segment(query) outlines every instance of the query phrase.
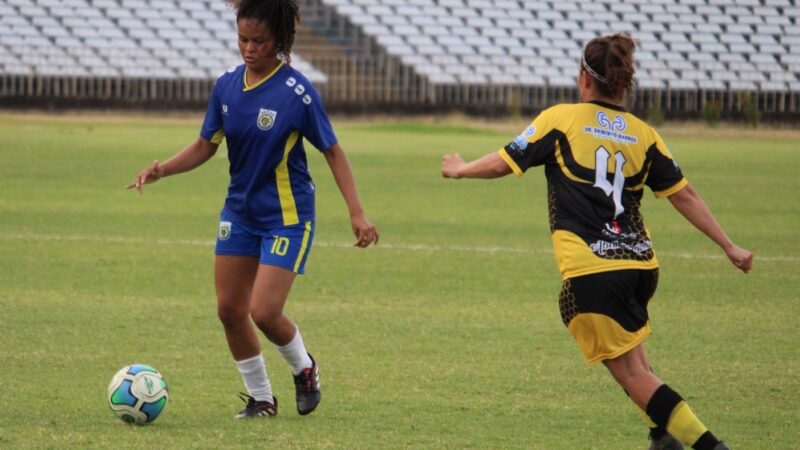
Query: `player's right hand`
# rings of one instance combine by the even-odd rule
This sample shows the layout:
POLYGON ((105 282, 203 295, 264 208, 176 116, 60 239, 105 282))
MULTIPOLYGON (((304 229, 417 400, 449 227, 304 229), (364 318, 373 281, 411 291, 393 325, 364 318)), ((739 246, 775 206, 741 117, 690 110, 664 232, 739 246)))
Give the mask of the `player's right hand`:
POLYGON ((443 177, 456 179, 461 178, 459 171, 465 162, 458 152, 454 154, 447 154, 443 156, 442 161, 442 165, 441 172, 443 177))
POLYGON ((126 189, 136 188, 139 193, 143 194, 143 185, 158 181, 163 175, 163 169, 157 160, 153 161, 152 165, 143 170, 137 175, 136 180, 132 183, 127 185, 126 189))
POLYGON ((750 271, 752 267, 753 257, 753 253, 749 251, 735 245, 730 248, 726 253, 731 262, 739 269, 746 273, 750 271))

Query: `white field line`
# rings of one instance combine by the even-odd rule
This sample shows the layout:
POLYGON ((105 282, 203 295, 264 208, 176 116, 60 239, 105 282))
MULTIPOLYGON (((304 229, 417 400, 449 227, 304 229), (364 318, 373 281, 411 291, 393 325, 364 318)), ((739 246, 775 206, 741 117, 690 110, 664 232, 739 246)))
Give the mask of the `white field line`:
MULTIPOLYGON (((0 235, 0 240, 54 241, 96 242, 153 245, 151 244, 166 245, 214 247, 214 241, 210 240, 188 239, 154 239, 135 237, 84 235, 29 234, 14 234, 10 235, 0 235)), ((434 252, 457 252, 527 254, 552 254, 552 249, 543 249, 491 246, 470 246, 415 244, 401 244, 381 243, 374 248, 388 250, 434 252)), ((657 252, 657 256, 670 258, 717 260, 726 259, 723 254, 695 254, 684 252, 657 252)), ((756 255, 756 261, 773 262, 800 262, 800 256, 762 256, 756 255)), ((325 248, 353 248, 353 243, 314 241, 313 246, 325 248)))

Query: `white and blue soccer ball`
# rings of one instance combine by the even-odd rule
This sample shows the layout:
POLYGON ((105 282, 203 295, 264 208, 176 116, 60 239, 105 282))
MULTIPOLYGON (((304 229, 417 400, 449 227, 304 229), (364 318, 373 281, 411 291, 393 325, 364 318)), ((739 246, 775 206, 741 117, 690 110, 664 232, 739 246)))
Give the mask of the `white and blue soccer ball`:
POLYGON ((165 408, 168 400, 168 392, 167 383, 156 369, 143 364, 135 364, 121 368, 114 376, 108 388, 108 400, 111 409, 123 422, 141 425, 155 421, 165 408))

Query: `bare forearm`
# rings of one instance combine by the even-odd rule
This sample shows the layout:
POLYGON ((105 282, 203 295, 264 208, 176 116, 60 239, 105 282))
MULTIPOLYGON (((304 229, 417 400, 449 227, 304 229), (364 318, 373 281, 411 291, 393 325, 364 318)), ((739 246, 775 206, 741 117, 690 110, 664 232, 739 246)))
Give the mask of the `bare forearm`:
POLYGON ((377 228, 369 221, 364 213, 356 188, 353 174, 348 160, 345 153, 338 144, 334 144, 333 146, 325 151, 324 155, 336 182, 345 200, 349 213, 351 222, 352 230, 357 239, 355 246, 363 248, 368 246, 373 243, 377 244, 379 240, 379 234, 377 228))
POLYGON ((216 153, 217 145, 209 142, 202 138, 198 138, 198 140, 190 144, 182 150, 165 162, 160 165, 163 172, 163 176, 168 176, 189 171, 201 165, 210 159, 216 153))
POLYGON ((501 177, 510 174, 512 170, 496 151, 469 163, 464 162, 459 154, 445 155, 442 162, 442 175, 447 178, 479 178, 488 179, 501 177))
POLYGON ((738 246, 731 241, 698 193, 690 185, 686 187, 668 197, 672 204, 686 219, 720 246, 734 265, 739 269, 746 273, 752 269, 753 259, 752 252, 738 246))
POLYGON ((339 145, 335 144, 334 146, 324 153, 325 156, 335 180, 342 194, 347 206, 350 216, 363 214, 363 211, 355 184, 354 177, 348 160, 346 155, 339 145))
POLYGON ((693 189, 691 185, 687 185, 686 187, 669 197, 672 204, 690 223, 705 234, 724 250, 730 249, 734 244, 724 231, 708 207, 698 193, 693 189))

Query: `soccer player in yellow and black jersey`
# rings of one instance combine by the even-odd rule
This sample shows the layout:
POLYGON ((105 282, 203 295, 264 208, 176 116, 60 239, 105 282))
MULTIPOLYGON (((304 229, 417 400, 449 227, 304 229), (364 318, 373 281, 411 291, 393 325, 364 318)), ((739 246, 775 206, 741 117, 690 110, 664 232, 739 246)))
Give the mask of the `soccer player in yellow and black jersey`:
POLYGON ((442 165, 442 175, 449 178, 494 178, 513 173, 520 177, 529 167, 544 165, 548 184, 549 216, 555 257, 562 276, 560 307, 562 319, 590 364, 602 362, 642 412, 651 430, 651 449, 681 449, 684 443, 700 450, 727 448, 698 419, 680 395, 665 384, 652 371, 642 344, 650 332, 647 305, 657 286, 658 264, 650 237, 640 212, 640 202, 646 185, 658 197, 666 197, 686 219, 720 246, 735 266, 745 272, 751 269, 752 253, 735 245, 727 236, 701 198, 687 181, 657 132, 620 106, 633 84, 633 52, 636 45, 628 36, 616 35, 595 38, 586 46, 580 65, 578 85, 582 103, 557 105, 542 112, 525 130, 503 149, 467 164, 458 154, 445 156, 442 165))

